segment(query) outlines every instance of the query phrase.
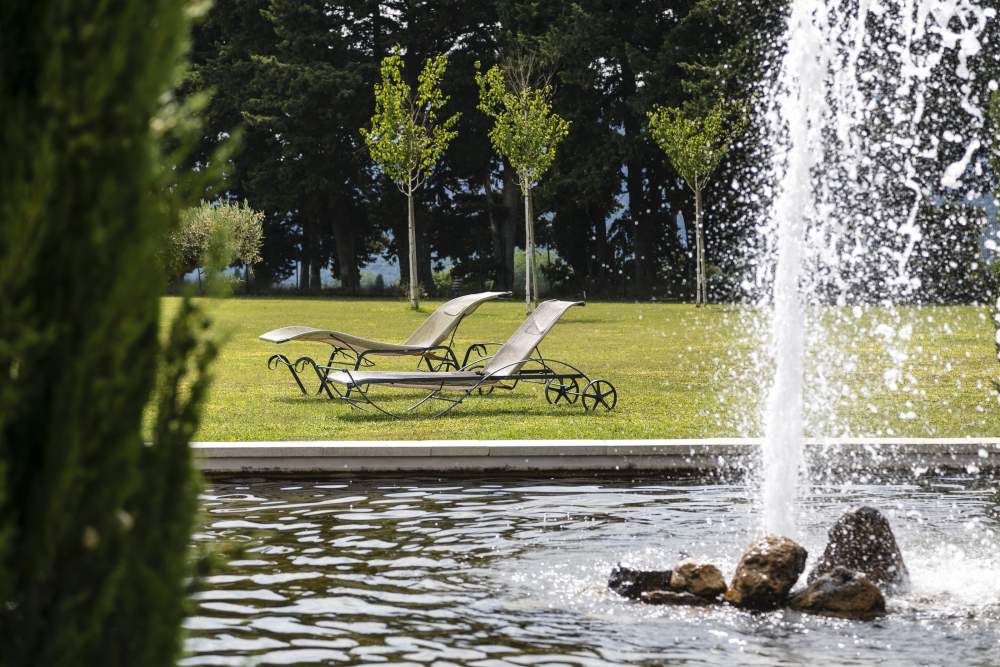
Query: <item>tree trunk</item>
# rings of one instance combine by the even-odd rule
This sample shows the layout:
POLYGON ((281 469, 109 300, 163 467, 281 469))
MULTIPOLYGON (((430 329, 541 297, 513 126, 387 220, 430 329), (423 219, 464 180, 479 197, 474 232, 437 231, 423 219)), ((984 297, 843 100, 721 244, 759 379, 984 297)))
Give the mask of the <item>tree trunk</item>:
POLYGON ((337 255, 338 278, 343 289, 354 291, 360 286, 359 268, 357 264, 356 247, 356 236, 352 230, 349 222, 334 224, 333 229, 337 255))
MULTIPOLYGON (((647 193, 643 177, 644 167, 642 149, 644 120, 627 103, 623 109, 622 124, 626 148, 626 188, 629 199, 629 216, 632 226, 630 230, 633 243, 633 270, 631 292, 636 296, 651 295, 656 253, 655 230, 651 215, 646 213, 651 206, 651 198, 647 193)), ((637 93, 636 76, 628 57, 622 59, 622 94, 625 100, 635 100, 637 93)))
POLYGON ((410 307, 415 310, 419 308, 417 289, 417 257, 416 238, 415 215, 413 197, 413 191, 409 189, 407 194, 408 208, 408 242, 409 276, 410 283, 409 288, 409 295, 410 307))
POLYGON ((696 238, 696 306, 706 305, 707 301, 707 284, 705 266, 704 240, 702 214, 701 189, 695 189, 695 216, 696 238))
POLYGON ((321 265, 316 255, 317 253, 314 247, 313 256, 310 261, 309 286, 310 291, 318 291, 322 288, 321 275, 321 265))
POLYGON ((607 284, 607 278, 611 270, 611 256, 608 239, 606 221, 602 216, 591 214, 588 210, 588 216, 593 219, 593 234, 592 251, 587 254, 588 262, 587 281, 591 289, 595 294, 603 292, 607 284))
POLYGON ((526 315, 531 313, 532 309, 532 282, 534 275, 533 218, 532 220, 530 189, 526 182, 522 180, 522 189, 524 201, 525 233, 525 311, 526 315))
POLYGON ((318 232, 316 222, 311 219, 303 219, 302 262, 299 280, 299 290, 304 291, 318 290, 320 286, 320 272, 318 232))
POLYGON ((527 192, 527 199, 526 218, 529 222, 528 229, 530 233, 530 245, 531 249, 530 256, 531 262, 532 294, 532 307, 536 307, 540 299, 539 294, 539 287, 538 268, 536 258, 535 227, 535 220, 533 210, 533 205, 532 190, 530 187, 527 192))
POLYGON ((431 240, 428 230, 429 225, 423 224, 417 234, 417 284, 421 295, 434 294, 436 290, 436 286, 434 282, 434 277, 431 254, 431 240))
POLYGON ((492 247, 492 265, 494 277, 493 290, 500 291, 512 289, 511 275, 507 270, 507 246, 505 232, 505 224, 509 226, 509 220, 505 221, 496 212, 494 202, 494 194, 491 181, 491 174, 487 171, 483 180, 486 203, 487 220, 489 224, 492 247))
POLYGON ((504 254, 503 261, 505 274, 507 278, 506 290, 514 290, 514 260, 517 231, 517 216, 519 215, 518 196, 520 188, 514 169, 504 160, 503 181, 503 188, 501 196, 505 212, 502 229, 504 242, 504 254))

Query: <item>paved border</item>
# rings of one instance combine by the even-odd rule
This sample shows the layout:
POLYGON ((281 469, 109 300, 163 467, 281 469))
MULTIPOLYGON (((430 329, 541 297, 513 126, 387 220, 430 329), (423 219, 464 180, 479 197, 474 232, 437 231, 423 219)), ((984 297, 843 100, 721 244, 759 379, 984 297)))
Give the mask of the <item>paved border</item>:
MULTIPOLYGON (((620 473, 654 471, 697 472, 745 469, 759 458, 760 439, 721 438, 672 440, 531 440, 497 441, 467 440, 407 441, 204 442, 192 444, 196 463, 203 472, 214 475, 261 474, 448 472, 483 473, 522 472, 601 472, 620 473)), ((807 460, 813 465, 842 470, 902 471, 919 474, 927 470, 975 472, 1000 469, 1000 438, 916 438, 874 439, 856 438, 807 441, 807 460)))

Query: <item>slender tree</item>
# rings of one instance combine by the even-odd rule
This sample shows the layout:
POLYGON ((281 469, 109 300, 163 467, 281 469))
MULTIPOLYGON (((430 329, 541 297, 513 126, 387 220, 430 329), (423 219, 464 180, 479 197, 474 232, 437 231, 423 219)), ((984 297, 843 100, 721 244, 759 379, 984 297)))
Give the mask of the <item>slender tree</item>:
POLYGON ((192 116, 171 96, 187 40, 192 4, 181 0, 10 0, 0 8, 0 134, 5 156, 0 168, 0 450, 0 666, 175 665, 188 590, 190 536, 196 504, 196 480, 187 443, 195 430, 215 345, 205 337, 207 318, 185 299, 161 343, 160 298, 165 282, 159 254, 182 206, 206 191, 202 180, 178 179, 191 141, 192 116), (143 415, 152 403, 150 430, 143 434, 143 415))
POLYGON ((648 113, 650 134, 659 147, 667 154, 675 169, 694 193, 695 197, 696 278, 696 306, 707 304, 707 280, 706 275, 702 196, 704 189, 734 140, 742 134, 746 127, 747 117, 744 109, 719 100, 704 117, 693 117, 685 114, 681 109, 658 106, 648 113))
POLYGON ((508 159, 517 172, 524 201, 525 223, 525 301, 526 313, 531 311, 533 302, 538 301, 538 285, 535 273, 534 240, 534 219, 531 193, 541 177, 549 168, 554 160, 558 146, 568 133, 570 123, 552 110, 552 87, 546 82, 539 86, 534 84, 535 68, 531 57, 516 57, 503 69, 495 65, 482 74, 478 61, 476 65, 476 79, 480 92, 479 109, 494 119, 494 125, 490 132, 490 139, 498 153, 508 159))
POLYGON ((404 78, 401 50, 397 48, 381 62, 381 82, 375 84, 375 112, 371 120, 371 128, 362 128, 361 133, 367 143, 372 158, 407 198, 408 213, 409 296, 411 308, 418 309, 418 295, 416 229, 414 205, 414 193, 420 189, 457 132, 453 129, 461 116, 457 113, 438 123, 438 113, 450 99, 441 92, 440 83, 447 66, 447 56, 442 54, 426 60, 419 77, 415 96, 404 78))
MULTIPOLYGON (((991 160, 994 177, 995 199, 1000 200, 1000 185, 997 181, 1000 174, 1000 91, 996 91, 991 95, 990 106, 990 118, 992 122, 991 160)), ((1000 361, 1000 277, 994 269, 993 279, 994 283, 993 305, 992 314, 995 331, 994 345, 997 360, 1000 361)), ((1000 380, 994 379, 992 383, 995 391, 1000 395, 1000 380)), ((1000 499, 1000 490, 996 495, 1000 499)))

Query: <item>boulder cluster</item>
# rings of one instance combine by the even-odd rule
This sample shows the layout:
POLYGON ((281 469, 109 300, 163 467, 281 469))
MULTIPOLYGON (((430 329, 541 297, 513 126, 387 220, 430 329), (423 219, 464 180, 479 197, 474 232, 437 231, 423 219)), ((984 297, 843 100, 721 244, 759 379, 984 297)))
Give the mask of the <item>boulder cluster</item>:
POLYGON ((909 585, 908 573, 889 523, 876 508, 861 507, 842 516, 829 531, 829 542, 821 557, 809 575, 805 586, 794 592, 794 586, 805 569, 808 554, 804 548, 789 538, 769 535, 754 541, 743 554, 728 587, 717 566, 685 560, 670 570, 652 571, 633 570, 619 565, 613 569, 608 584, 610 589, 627 598, 650 604, 705 606, 726 603, 738 608, 754 611, 767 611, 788 607, 805 613, 860 620, 870 620, 884 614, 886 607, 884 593, 899 593, 909 585))

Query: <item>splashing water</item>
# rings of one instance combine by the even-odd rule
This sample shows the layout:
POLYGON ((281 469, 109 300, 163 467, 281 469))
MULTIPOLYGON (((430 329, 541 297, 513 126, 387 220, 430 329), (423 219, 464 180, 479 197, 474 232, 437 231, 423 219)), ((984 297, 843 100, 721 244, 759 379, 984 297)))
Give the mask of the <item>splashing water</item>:
POLYGON ((796 496, 802 466, 804 431, 843 436, 846 427, 837 423, 837 406, 852 393, 837 375, 858 365, 853 351, 839 345, 830 319, 860 318, 864 308, 877 304, 868 334, 880 344, 886 357, 885 390, 917 394, 908 344, 910 328, 896 304, 921 299, 921 277, 910 264, 925 234, 917 217, 922 208, 963 187, 965 173, 977 169, 985 102, 976 91, 973 62, 982 55, 984 30, 997 11, 975 0, 793 0, 788 20, 783 59, 760 119, 772 150, 770 178, 777 188, 759 228, 762 252, 755 262, 760 301, 770 307, 770 340, 774 376, 765 405, 762 495, 765 531, 789 534, 795 533, 796 496))

